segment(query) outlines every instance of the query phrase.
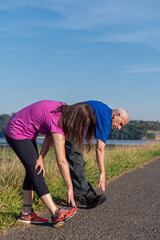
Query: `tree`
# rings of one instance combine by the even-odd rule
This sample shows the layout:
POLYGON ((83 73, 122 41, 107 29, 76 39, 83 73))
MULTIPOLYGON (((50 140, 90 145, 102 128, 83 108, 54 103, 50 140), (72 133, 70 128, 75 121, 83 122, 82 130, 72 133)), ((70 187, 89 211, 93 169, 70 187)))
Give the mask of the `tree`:
POLYGON ((4 137, 5 133, 5 128, 11 116, 8 114, 2 114, 4 115, 0 115, 0 137, 4 137))
POLYGON ((156 131, 160 131, 160 123, 157 121, 140 121, 134 120, 136 121, 131 121, 126 125, 119 131, 114 129, 110 131, 110 133, 108 137, 108 139, 122 139, 129 140, 127 139, 133 140, 137 140, 145 138, 148 139, 153 139, 154 137, 154 135, 152 134, 148 134, 148 131, 151 130, 156 131))

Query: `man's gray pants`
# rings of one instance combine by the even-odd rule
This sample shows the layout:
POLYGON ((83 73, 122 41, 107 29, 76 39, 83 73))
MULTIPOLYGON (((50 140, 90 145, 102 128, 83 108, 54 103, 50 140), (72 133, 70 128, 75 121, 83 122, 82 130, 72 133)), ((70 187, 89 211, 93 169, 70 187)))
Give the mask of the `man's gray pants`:
POLYGON ((86 164, 83 157, 82 152, 82 151, 74 147, 74 146, 70 141, 66 141, 65 145, 66 157, 69 165, 72 182, 73 185, 74 195, 78 197, 84 195, 82 196, 88 197, 94 194, 95 194, 95 192, 91 185, 87 180, 87 178, 85 172, 85 166, 86 164))

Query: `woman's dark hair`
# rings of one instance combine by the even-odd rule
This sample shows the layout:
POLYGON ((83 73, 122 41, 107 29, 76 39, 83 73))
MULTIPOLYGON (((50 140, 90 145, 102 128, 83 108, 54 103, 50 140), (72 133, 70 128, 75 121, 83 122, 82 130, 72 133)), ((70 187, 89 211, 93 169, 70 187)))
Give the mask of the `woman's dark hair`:
POLYGON ((73 140, 75 145, 80 148, 83 148, 83 144, 85 140, 86 142, 89 150, 92 148, 93 144, 93 139, 95 131, 96 125, 96 118, 95 114, 92 109, 91 106, 85 103, 75 103, 77 104, 69 105, 63 105, 57 108, 54 112, 55 113, 61 112, 61 117, 59 121, 59 127, 62 127, 63 130, 67 139, 71 139, 73 140))

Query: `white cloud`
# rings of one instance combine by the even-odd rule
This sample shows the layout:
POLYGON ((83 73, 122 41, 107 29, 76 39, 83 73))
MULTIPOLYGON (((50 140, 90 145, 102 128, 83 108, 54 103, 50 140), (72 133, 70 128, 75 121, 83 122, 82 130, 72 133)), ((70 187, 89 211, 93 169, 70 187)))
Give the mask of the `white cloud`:
POLYGON ((29 46, 17 47, 11 46, 13 47, 9 47, 9 50, 15 52, 17 51, 28 50, 26 51, 31 50, 31 47, 29 46))
POLYGON ((40 1, 37 7, 42 7, 59 12, 63 15, 63 19, 59 21, 55 22, 46 22, 43 24, 50 26, 56 26, 61 28, 74 29, 96 29, 102 27, 113 25, 118 25, 122 24, 126 25, 130 24, 143 23, 147 21, 153 21, 160 18, 159 9, 160 11, 160 3, 156 0, 140 0, 142 1, 136 0, 132 1, 124 0, 119 1, 119 0, 110 1, 102 0, 97 1, 93 0, 76 0, 74 1, 53 1, 51 2, 55 4, 51 4, 50 5, 51 1, 40 1))
MULTIPOLYGON (((63 29, 82 30, 87 29, 96 36, 89 39, 89 41, 106 42, 117 42, 140 43, 145 43, 160 50, 160 40, 159 42, 160 34, 159 26, 160 14, 160 1, 158 0, 117 0, 110 1, 110 0, 69 0, 6 0, 0 3, 0 10, 12 10, 21 11, 21 7, 32 7, 34 12, 34 8, 44 10, 42 9, 53 11, 53 17, 56 12, 59 17, 54 19, 54 21, 50 19, 44 19, 37 15, 36 16, 33 21, 27 21, 23 18, 19 25, 17 22, 8 23, 7 28, 16 33, 24 26, 24 31, 28 37, 30 34, 34 37, 33 33, 35 28, 43 31, 44 28, 54 28, 63 29)), ((35 35, 38 35, 37 31, 35 35)))
POLYGON ((42 8, 51 10, 63 14, 65 20, 60 21, 58 25, 68 28, 76 29, 80 29, 93 28, 99 26, 104 26, 112 24, 118 24, 135 23, 142 22, 155 19, 160 19, 160 15, 159 12, 160 8, 160 4, 159 0, 120 0, 122 1, 116 0, 111 1, 109 0, 80 0, 82 1, 76 0, 13 0, 5 0, 5 2, 0 2, 0 9, 19 9, 22 7, 28 6, 36 8, 42 8))
POLYGON ((132 66, 127 66, 122 69, 124 69, 126 73, 159 73, 160 71, 160 65, 156 65, 150 64, 152 65, 146 64, 142 64, 144 65, 140 65, 134 66, 136 65, 132 66))
POLYGON ((57 55, 63 55, 70 54, 70 52, 68 51, 57 50, 59 51, 55 51, 54 54, 57 55))
POLYGON ((158 28, 152 29, 146 27, 146 29, 144 29, 137 31, 133 31, 129 30, 129 32, 123 32, 119 33, 119 31, 114 31, 115 33, 112 32, 111 34, 103 34, 105 35, 90 38, 86 38, 87 41, 96 42, 103 42, 122 43, 144 43, 151 46, 152 47, 157 49, 160 50, 160 31, 158 28))

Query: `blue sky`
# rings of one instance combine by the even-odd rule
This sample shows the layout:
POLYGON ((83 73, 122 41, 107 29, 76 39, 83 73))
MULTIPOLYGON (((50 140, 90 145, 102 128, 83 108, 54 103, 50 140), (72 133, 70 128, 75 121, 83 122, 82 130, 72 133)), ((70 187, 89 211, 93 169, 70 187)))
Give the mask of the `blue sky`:
POLYGON ((86 100, 97 100, 102 101, 112 108, 123 107, 129 111, 131 120, 160 120, 160 4, 159 0, 71 0, 2 0, 0 3, 0 70, 1 92, 0 97, 1 101, 0 108, 0 114, 15 112, 24 107, 36 101, 44 99, 51 99, 65 102, 69 104, 86 100))

